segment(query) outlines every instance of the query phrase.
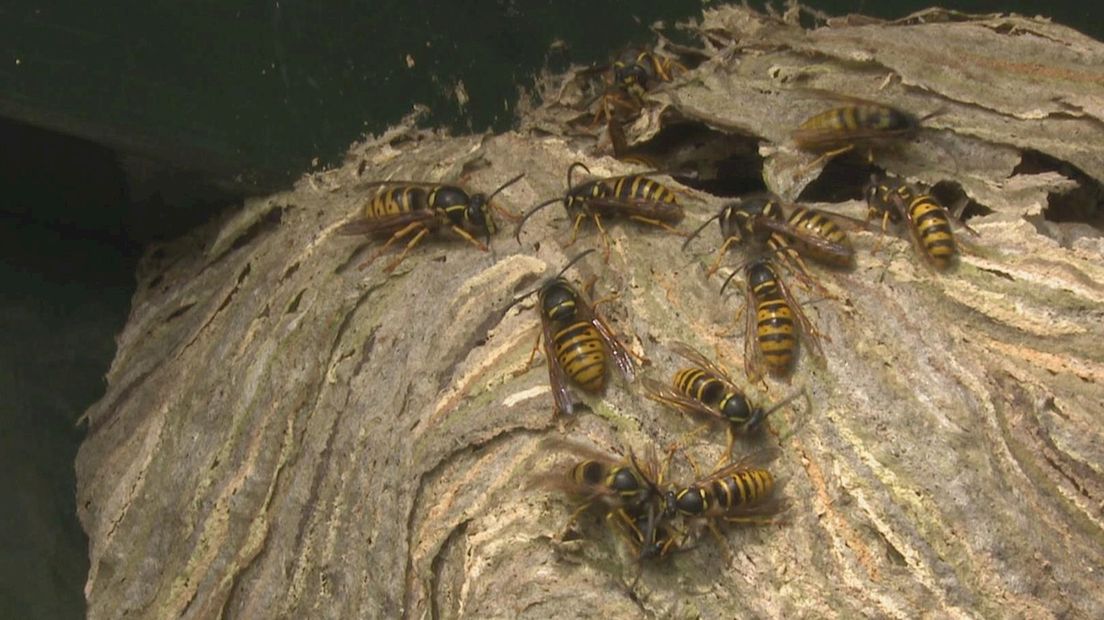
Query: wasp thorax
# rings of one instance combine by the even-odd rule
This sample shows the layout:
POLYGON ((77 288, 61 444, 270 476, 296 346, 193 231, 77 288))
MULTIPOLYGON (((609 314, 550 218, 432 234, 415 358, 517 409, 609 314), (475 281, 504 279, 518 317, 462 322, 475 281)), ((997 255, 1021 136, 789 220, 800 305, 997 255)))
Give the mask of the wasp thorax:
POLYGON ((614 471, 610 481, 610 487, 621 494, 628 494, 637 492, 642 489, 643 484, 638 475, 631 469, 627 467, 620 467, 614 471))
POLYGON ((689 487, 678 494, 675 502, 675 506, 678 511, 687 514, 695 515, 704 513, 707 508, 707 503, 703 490, 697 487, 689 487))
POLYGON ((762 285, 775 282, 776 278, 771 268, 764 261, 758 261, 748 265, 748 282, 751 288, 756 288, 762 285))
POLYGON ((564 279, 557 279, 544 287, 541 294, 541 303, 542 311, 547 318, 554 321, 569 321, 575 316, 577 304, 575 291, 564 279))
POLYGON ((720 405, 720 411, 725 418, 734 422, 743 422, 748 420, 751 416, 751 408, 749 403, 744 396, 737 394, 729 394, 720 405))

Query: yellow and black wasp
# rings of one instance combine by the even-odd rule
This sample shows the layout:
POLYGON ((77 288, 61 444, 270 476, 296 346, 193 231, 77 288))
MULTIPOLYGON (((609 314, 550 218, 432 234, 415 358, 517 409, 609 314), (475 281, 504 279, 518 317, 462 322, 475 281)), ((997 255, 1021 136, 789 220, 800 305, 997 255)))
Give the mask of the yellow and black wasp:
POLYGON ((574 404, 567 386, 568 378, 587 393, 599 393, 604 387, 607 375, 607 362, 611 357, 622 374, 630 382, 634 375, 634 365, 631 355, 616 337, 611 329, 585 298, 563 275, 571 266, 594 250, 587 250, 571 260, 557 276, 546 281, 537 289, 519 297, 511 303, 511 307, 534 293, 538 293, 542 330, 533 349, 533 355, 542 341, 557 414, 573 414, 574 404))
POLYGON ((366 188, 377 188, 376 194, 365 205, 360 217, 341 226, 336 233, 344 235, 389 235, 387 242, 359 267, 364 269, 396 242, 413 234, 400 255, 385 268, 384 272, 391 272, 401 263, 409 251, 431 232, 447 226, 457 235, 486 252, 492 235, 498 230, 492 214, 492 210, 509 219, 517 219, 513 213, 492 204, 493 197, 525 176, 523 172, 507 181, 488 196, 482 193, 470 194, 460 186, 409 181, 380 181, 367 184, 366 188), (485 236, 487 243, 477 240, 480 235, 485 236))
POLYGON ((584 511, 594 507, 602 508, 607 524, 632 546, 636 554, 650 553, 649 549, 666 536, 668 530, 658 528, 659 524, 656 520, 661 510, 660 504, 661 498, 657 484, 657 469, 654 455, 639 460, 630 450, 628 457, 612 457, 588 446, 559 439, 544 441, 545 447, 566 450, 577 458, 565 475, 559 470, 538 475, 534 480, 534 485, 559 491, 582 502, 572 514, 563 529, 565 534, 584 511))
POLYGON ((737 461, 719 465, 713 472, 703 476, 698 472, 697 465, 691 460, 698 479, 686 486, 668 485, 663 492, 663 515, 670 519, 679 516, 692 521, 704 522, 722 545, 727 546, 716 527, 717 523, 744 525, 764 525, 777 522, 777 516, 787 509, 787 502, 780 497, 781 485, 766 466, 781 454, 779 448, 766 448, 750 454, 737 461))
POLYGON ((753 405, 742 390, 738 388, 726 372, 695 349, 683 342, 675 342, 670 345, 671 350, 691 364, 675 373, 671 386, 647 377, 641 379, 647 397, 689 415, 699 415, 711 420, 725 423, 728 436, 728 443, 725 454, 730 454, 737 435, 751 435, 758 432, 771 414, 802 394, 798 391, 768 408, 753 405))
POLYGON ((882 233, 889 222, 905 222, 912 241, 917 251, 931 267, 938 271, 945 271, 952 265, 958 253, 957 246, 951 224, 951 216, 933 196, 902 180, 894 177, 879 179, 875 175, 863 190, 869 209, 868 217, 882 219, 882 233))
POLYGON ((641 174, 637 174, 591 179, 574 185, 573 170, 580 168, 590 174, 589 168, 581 162, 574 162, 569 166, 567 175, 568 189, 564 195, 544 201, 526 212, 514 231, 519 244, 522 226, 537 211, 556 202, 562 202, 568 214, 573 220, 571 245, 577 240, 578 232, 583 221, 589 218, 593 220, 605 245, 604 256, 608 260, 610 249, 609 239, 601 220, 603 216, 622 217, 656 226, 677 234, 682 234, 672 226, 683 219, 684 213, 673 190, 664 185, 641 174))
MULTIPOLYGON (((746 305, 742 311, 747 311, 744 347, 745 371, 749 377, 761 377, 760 366, 765 365, 768 373, 776 377, 785 377, 790 373, 798 351, 798 337, 803 338, 811 351, 818 357, 824 357, 817 333, 790 293, 771 262, 765 259, 755 259, 741 268, 746 272, 747 288, 745 293, 746 305)), ((741 269, 736 269, 726 280, 721 291, 723 295, 724 290, 741 269)))
POLYGON ((891 106, 860 98, 830 93, 822 93, 826 96, 840 100, 844 104, 814 115, 803 122, 791 135, 798 149, 820 154, 827 159, 854 149, 870 149, 912 138, 917 134, 925 120, 942 113, 942 109, 921 117, 891 106))
POLYGON ((712 274, 718 269, 726 251, 734 244, 753 245, 752 251, 766 250, 781 257, 795 271, 804 274, 809 272, 801 256, 806 256, 823 264, 838 267, 849 267, 853 265, 855 252, 847 234, 836 221, 836 215, 798 205, 788 205, 789 215, 778 196, 768 193, 758 193, 724 204, 717 214, 710 218, 691 234, 683 245, 683 249, 714 219, 718 220, 724 242, 717 251, 718 256, 707 273, 712 274))
POLYGON ((686 71, 686 67, 677 61, 650 51, 630 48, 621 53, 614 61, 609 71, 609 83, 601 99, 600 106, 593 123, 598 123, 603 115, 608 122, 613 123, 618 121, 615 109, 623 110, 621 117, 631 116, 644 106, 643 95, 663 82, 669 82, 677 75, 686 71))

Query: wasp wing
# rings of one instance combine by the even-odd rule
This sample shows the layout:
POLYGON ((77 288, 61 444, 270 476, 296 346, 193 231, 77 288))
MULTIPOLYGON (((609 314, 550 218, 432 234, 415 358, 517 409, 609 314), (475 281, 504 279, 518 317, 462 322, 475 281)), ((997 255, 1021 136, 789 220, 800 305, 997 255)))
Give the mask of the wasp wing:
POLYGON ((710 417, 717 420, 723 420, 719 413, 701 402, 682 394, 669 385, 664 384, 649 377, 642 377, 641 382, 645 391, 645 397, 675 409, 688 413, 695 413, 710 417))
POLYGON ((590 308, 586 308, 590 314, 590 322, 595 327, 606 344, 619 370, 627 381, 632 382, 635 375, 635 365, 630 354, 624 346, 618 339, 606 322, 590 308))
POLYGON ((824 354, 816 331, 813 327, 811 322, 798 304, 781 278, 777 278, 777 281, 779 290, 789 306, 794 316, 801 325, 801 336, 812 353, 822 360, 824 359, 824 354))
POLYGON ((419 223, 431 228, 437 224, 437 214, 431 209, 418 209, 411 211, 406 211, 380 217, 362 217, 350 221, 340 226, 334 233, 340 235, 364 235, 392 233, 412 224, 419 223))
POLYGON ((743 390, 738 387, 724 369, 710 360, 703 354, 686 343, 679 341, 675 341, 669 346, 672 351, 698 367, 709 372, 724 383, 731 391, 743 393, 743 390))
POLYGON ((556 415, 564 414, 571 415, 574 411, 574 401, 568 388, 565 374, 557 356, 556 356, 552 330, 552 321, 542 315, 541 319, 542 325, 542 333, 544 352, 548 369, 550 386, 556 407, 556 415))
MULTIPOLYGON (((762 227, 778 233, 825 254, 835 258, 842 263, 849 263, 853 261, 855 253, 852 246, 831 241, 808 231, 804 228, 793 225, 788 221, 764 217, 755 217, 753 225, 762 227)), ((822 211, 811 209, 805 209, 811 213, 818 214, 831 219, 831 214, 822 211)))
POLYGON ((676 224, 682 220, 684 212, 681 206, 674 202, 655 201, 634 199, 628 200, 612 198, 586 198, 586 204, 592 208, 602 213, 630 218, 634 217, 654 220, 668 224, 676 224))
POLYGON ((723 465, 700 480, 693 482, 697 486, 704 486, 710 482, 728 477, 736 472, 763 468, 781 456, 781 448, 771 446, 748 454, 733 462, 723 465))

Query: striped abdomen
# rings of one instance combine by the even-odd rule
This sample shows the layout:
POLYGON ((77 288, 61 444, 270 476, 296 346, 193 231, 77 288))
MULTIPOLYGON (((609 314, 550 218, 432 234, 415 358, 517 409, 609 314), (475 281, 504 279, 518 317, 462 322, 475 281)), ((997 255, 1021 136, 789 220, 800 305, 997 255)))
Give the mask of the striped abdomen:
POLYGON ((613 186, 611 197, 620 200, 637 200, 654 202, 677 203, 676 197, 673 191, 660 183, 639 175, 631 175, 618 178, 613 186))
MULTIPOLYGON (((853 248, 849 239, 844 231, 830 218, 821 212, 800 207, 795 207, 788 219, 789 224, 794 228, 833 244, 846 248, 853 254, 853 248)), ((850 258, 845 259, 841 254, 823 251, 815 246, 804 243, 803 248, 807 254, 824 263, 846 265, 850 263, 850 258)))
POLYGON ((913 196, 907 207, 910 223, 915 229, 918 237, 931 263, 936 269, 943 270, 949 267, 957 252, 950 222, 942 206, 937 203, 930 195, 923 194, 913 196))
POLYGON ((720 402, 726 390, 725 385, 712 374, 697 368, 686 368, 677 372, 673 382, 676 389, 683 394, 710 407, 716 407, 720 402))
POLYGON ((699 368, 688 368, 680 370, 676 375, 673 382, 675 389, 684 395, 705 405, 715 410, 727 420, 735 424, 745 424, 752 418, 752 408, 745 395, 739 392, 732 391, 728 386, 714 375, 699 368))
POLYGON ((565 374, 584 390, 592 393, 600 391, 605 385, 607 352, 603 341, 597 329, 589 321, 577 321, 566 326, 556 332, 553 337, 555 354, 565 374))
POLYGON ((709 489, 719 510, 727 513, 739 508, 756 504, 771 496, 775 485, 775 479, 769 471, 764 469, 749 469, 739 471, 711 483, 709 489))
POLYGON ((427 208, 430 203, 430 193, 426 188, 413 186, 396 186, 385 189, 377 194, 370 202, 365 209, 365 217, 370 219, 394 215, 427 208))
POLYGON ((912 118, 890 107, 872 104, 851 105, 834 108, 812 116, 801 124, 800 130, 829 131, 844 134, 859 132, 899 132, 913 129, 916 123, 912 118))
POLYGON ((687 516, 717 516, 732 512, 737 509, 756 504, 769 497, 773 492, 775 484, 773 475, 765 469, 746 469, 709 481, 702 485, 693 485, 667 496, 667 513, 677 512, 687 516))
POLYGON ((787 373, 794 360, 797 344, 794 314, 781 291, 775 274, 763 264, 756 264, 749 269, 749 285, 756 304, 756 339, 764 362, 773 375, 783 375, 787 373))

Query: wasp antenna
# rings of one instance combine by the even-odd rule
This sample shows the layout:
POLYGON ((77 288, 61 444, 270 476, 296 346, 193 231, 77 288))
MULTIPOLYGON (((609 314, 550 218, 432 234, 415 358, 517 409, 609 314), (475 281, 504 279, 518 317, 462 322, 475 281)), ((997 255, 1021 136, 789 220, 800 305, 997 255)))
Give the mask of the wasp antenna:
POLYGON ((524 224, 534 213, 547 206, 561 200, 560 196, 543 202, 537 205, 524 214, 518 223, 515 228, 515 238, 520 246, 520 233, 524 224))
POLYGON ((704 230, 710 223, 719 218, 724 209, 724 207, 715 214, 709 218, 690 235, 684 242, 681 249, 685 251, 692 240, 704 230))
POLYGON ((493 197, 511 185, 522 179, 526 174, 524 172, 507 181, 502 185, 500 186, 486 198, 486 202, 489 203, 493 197))
POLYGON ((940 107, 934 111, 927 114, 923 116, 918 119, 918 123, 922 123, 932 118, 948 113, 948 108, 944 107, 940 107))
POLYGON ((581 167, 588 175, 592 174, 588 167, 583 163, 579 161, 574 161, 569 167, 567 173, 567 182, 569 190, 574 187, 573 180, 573 172, 576 167, 581 167))
POLYGON ((723 295, 725 290, 732 279, 749 265, 753 261, 750 260, 739 263, 733 270, 732 273, 728 276, 723 284, 719 294, 723 295))
MULTIPOLYGON (((513 299, 503 311, 502 317, 513 307, 530 296, 540 291, 550 280, 546 280, 545 282, 531 290, 513 299)), ((579 254, 570 260, 567 264, 552 280, 554 280, 562 276, 567 270, 584 257, 596 250, 592 248, 579 254)))
POLYGON ((720 293, 723 297, 724 292, 727 287, 729 283, 739 272, 739 270, 734 270, 726 279, 721 288, 720 293))
POLYGON ((795 391, 780 401, 773 405, 762 414, 762 419, 765 419, 774 412, 800 397, 805 393, 805 388, 795 391))
POLYGON ((503 310, 501 316, 503 317, 515 306, 540 290, 543 286, 543 284, 513 299, 503 310))
POLYGON ((566 266, 562 269, 556 277, 557 278, 561 277, 569 269, 576 263, 586 256, 596 251, 593 247, 577 255, 568 262, 566 266))

